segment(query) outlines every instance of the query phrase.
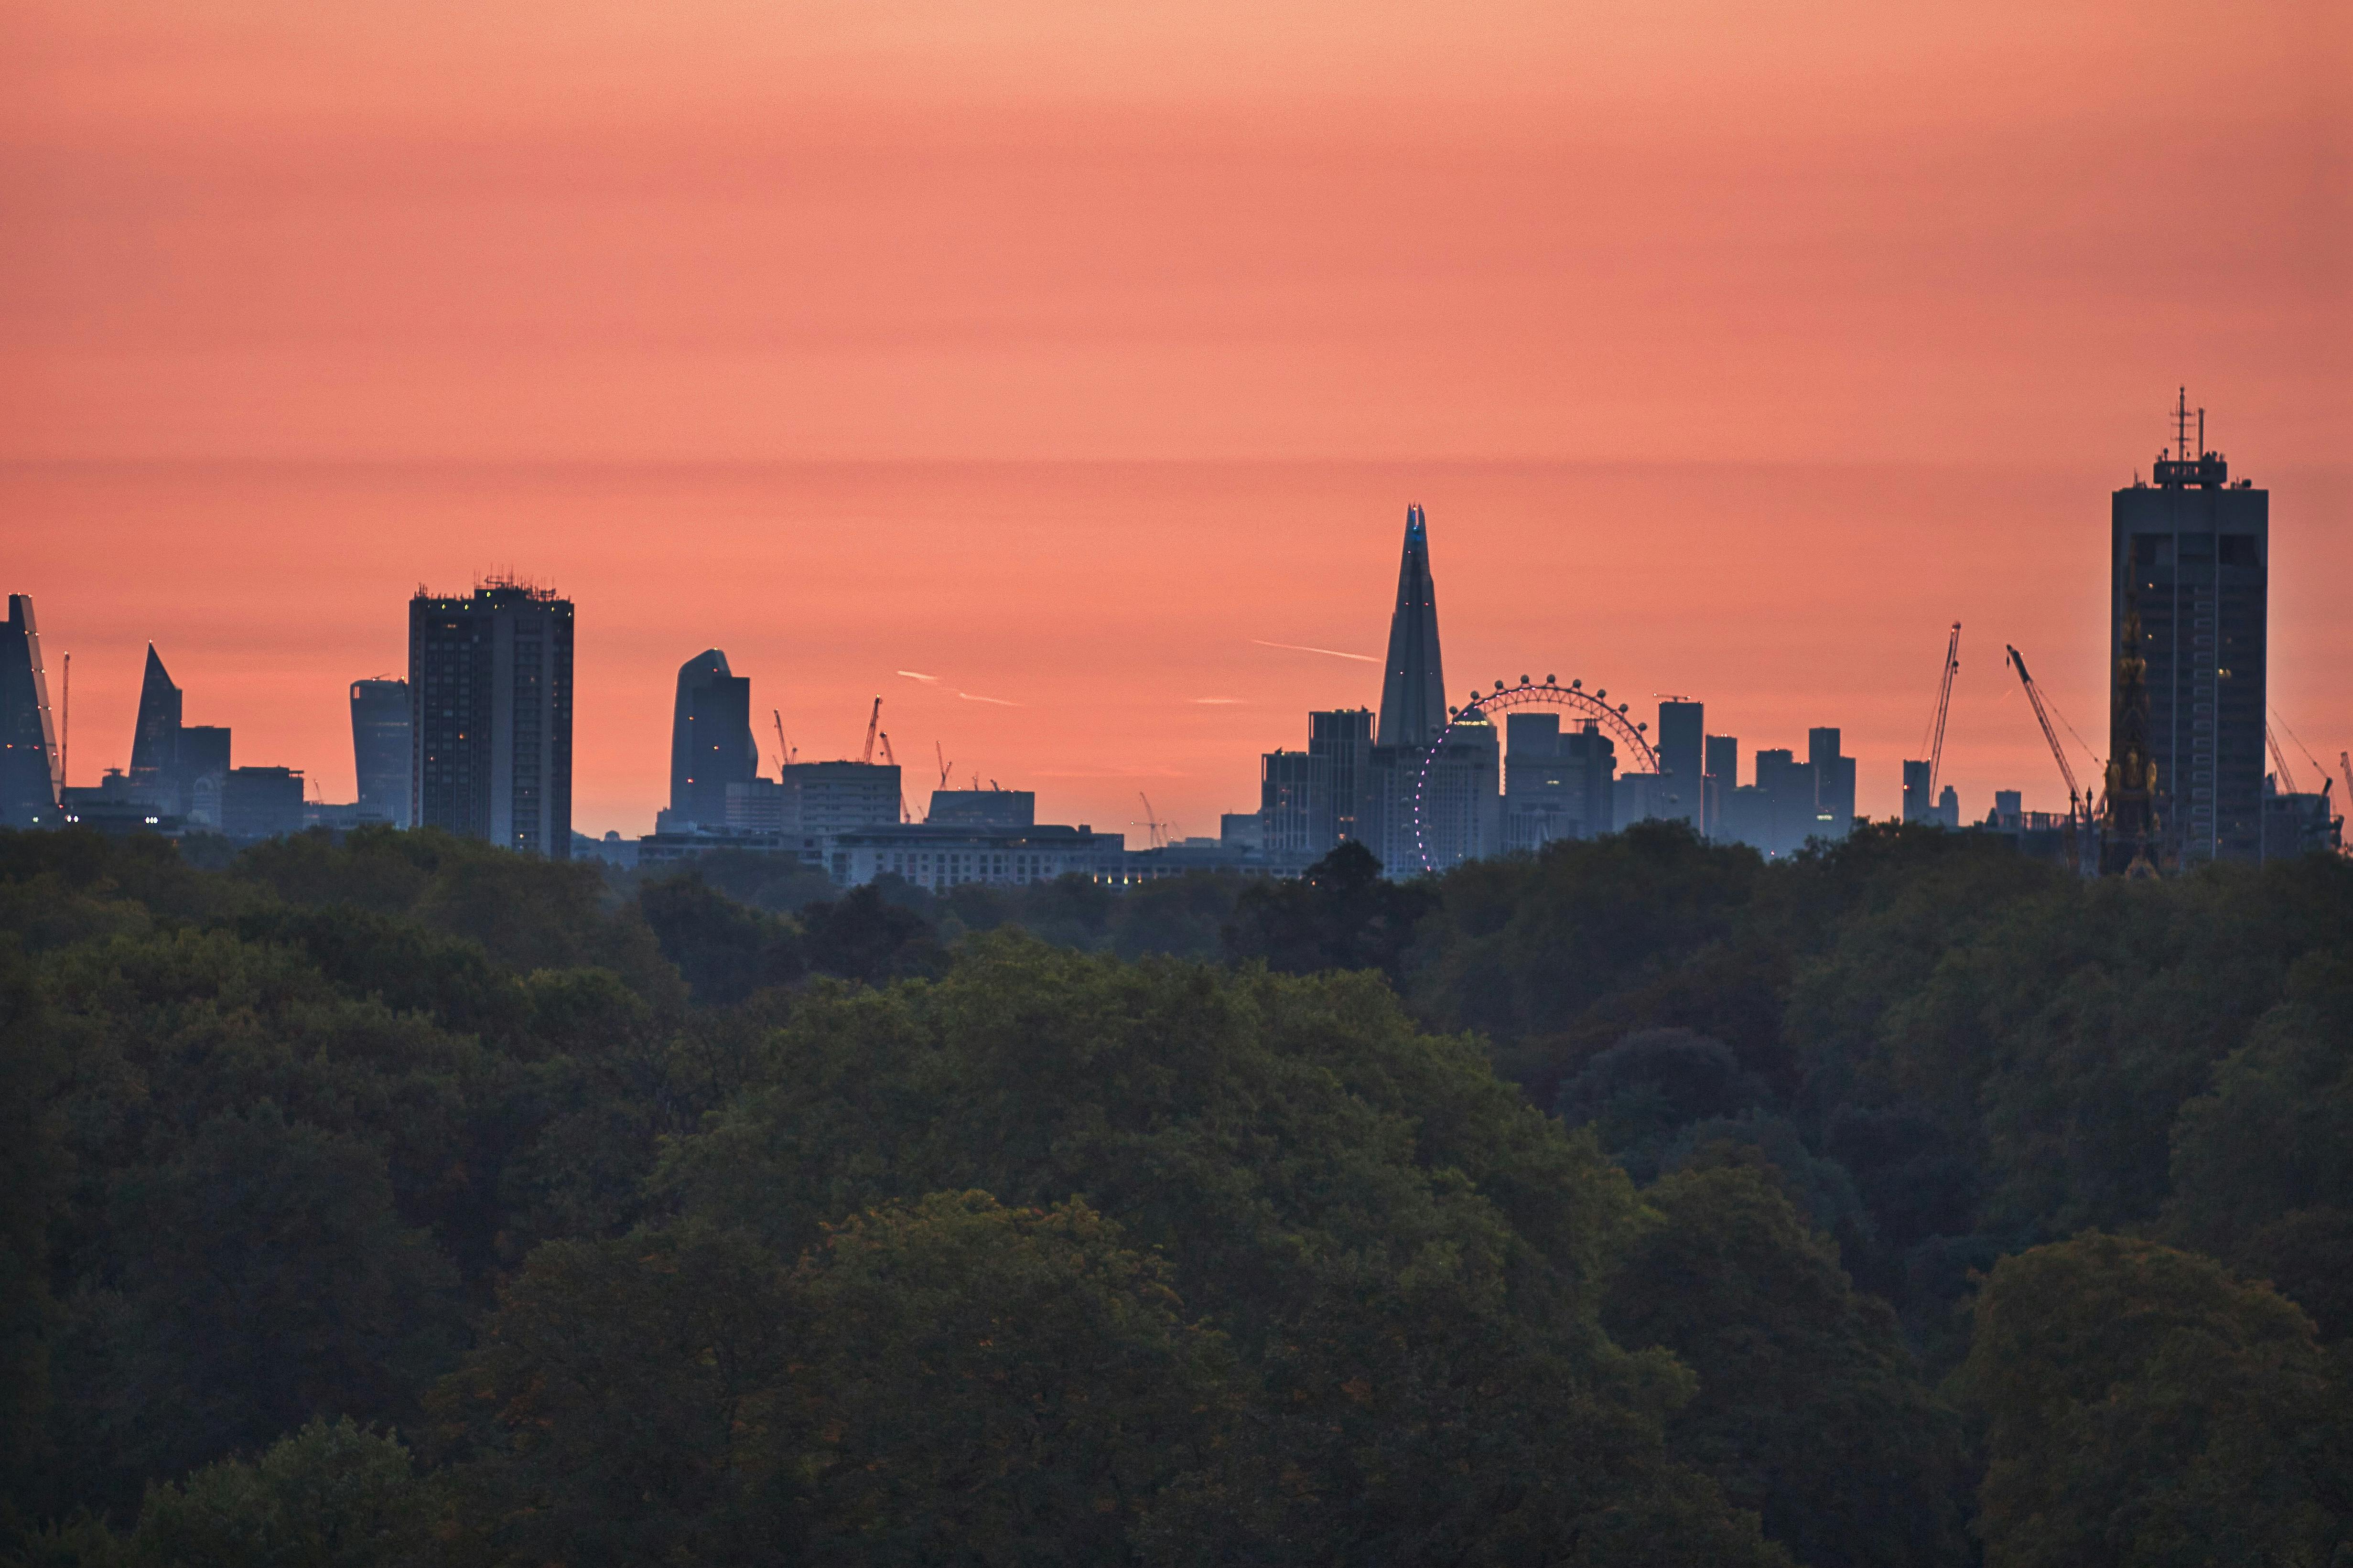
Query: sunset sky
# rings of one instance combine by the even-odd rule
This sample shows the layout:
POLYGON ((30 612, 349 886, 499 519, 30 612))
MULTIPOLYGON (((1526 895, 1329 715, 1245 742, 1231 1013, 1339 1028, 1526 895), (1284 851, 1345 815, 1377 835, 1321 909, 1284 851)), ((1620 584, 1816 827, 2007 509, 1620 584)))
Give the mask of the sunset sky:
POLYGON ((36 596, 53 681, 73 653, 73 783, 126 762, 142 646, 152 637, 187 693, 187 721, 235 726, 237 761, 304 767, 332 800, 353 793, 345 683, 404 668, 406 597, 512 570, 579 604, 576 825, 643 833, 665 795, 670 681, 683 658, 715 643, 807 759, 854 753, 877 692, 919 812, 937 746, 957 773, 1038 789, 1041 817, 1128 831, 1142 793, 1189 833, 1256 804, 1256 754, 1304 741, 1303 709, 1377 701, 1375 666, 1268 644, 1380 654, 1406 504, 1428 508, 1450 688, 1556 672, 1635 702, 1689 692, 1750 752, 1841 725, 1869 813, 1886 815, 1927 720, 1947 624, 1966 626, 1945 771, 1975 816, 2000 786, 2064 805, 2000 647, 2013 642, 2094 749, 2105 747, 2106 493, 2147 468, 2181 384, 2234 468, 2273 492, 2273 704, 2331 767, 2353 732, 2353 8, 2337 0, 2264 5, 1930 3, 1093 4, 207 0, 0 1, 0 589, 36 596))

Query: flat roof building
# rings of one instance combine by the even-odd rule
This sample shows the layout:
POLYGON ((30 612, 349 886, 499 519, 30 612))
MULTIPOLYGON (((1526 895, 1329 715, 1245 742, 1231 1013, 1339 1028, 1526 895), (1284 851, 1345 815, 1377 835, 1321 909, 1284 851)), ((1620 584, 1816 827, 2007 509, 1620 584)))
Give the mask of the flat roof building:
POLYGON ((412 721, 412 822, 558 859, 570 855, 575 606, 549 590, 496 578, 463 596, 418 594, 410 600, 409 682, 412 721))

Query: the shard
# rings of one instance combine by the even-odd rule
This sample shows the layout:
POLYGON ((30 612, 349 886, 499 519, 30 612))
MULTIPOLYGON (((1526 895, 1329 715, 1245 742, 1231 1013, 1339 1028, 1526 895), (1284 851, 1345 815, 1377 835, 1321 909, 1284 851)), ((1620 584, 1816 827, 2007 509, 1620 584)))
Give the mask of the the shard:
POLYGON ((1421 506, 1409 506, 1397 597, 1389 637, 1378 722, 1378 743, 1385 746, 1426 746, 1435 742, 1447 721, 1434 586, 1430 563, 1426 522, 1421 506))
POLYGON ((23 828, 52 822, 63 779, 31 596, 10 595, 6 622, 0 624, 0 826, 23 828))
POLYGON ((179 736, 183 717, 183 693, 171 679, 152 642, 148 646, 130 764, 130 776, 133 785, 153 793, 167 790, 176 782, 179 736))

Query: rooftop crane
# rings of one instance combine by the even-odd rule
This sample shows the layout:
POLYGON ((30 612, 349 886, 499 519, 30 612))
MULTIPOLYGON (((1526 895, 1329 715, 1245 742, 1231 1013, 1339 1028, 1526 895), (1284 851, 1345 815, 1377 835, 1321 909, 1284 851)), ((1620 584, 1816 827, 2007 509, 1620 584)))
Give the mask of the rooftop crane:
POLYGON ((1134 825, 1146 826, 1148 831, 1148 841, 1151 847, 1156 848, 1166 847, 1168 829, 1174 826, 1157 819, 1147 795, 1139 790, 1139 797, 1146 813, 1146 817, 1134 825))
POLYGON ((2082 793, 2048 714, 2042 696, 2014 646, 2006 645, 2007 660, 2017 671, 2039 724, 2060 770, 2069 794, 2071 822, 2075 816, 2082 793))
POLYGON ((781 770, 795 760, 797 754, 787 742, 782 728, 780 710, 772 709, 772 721, 779 744, 778 762, 780 781, 783 775, 781 770))
POLYGON ((944 749, 940 742, 935 741, 935 756, 938 762, 940 772, 939 788, 947 789, 950 785, 952 763, 944 757, 944 749))
POLYGON ((2295 795, 2303 793, 2288 763, 2284 752, 2271 726, 2266 724, 2264 731, 2266 742, 2274 763, 2279 793, 2295 795))
POLYGON ((2353 754, 2340 750, 2340 771, 2348 785, 2348 802, 2353 802, 2353 754))
MULTIPOLYGON (((878 731, 877 735, 883 758, 886 764, 894 768, 898 766, 887 732, 878 731)), ((902 824, 912 823, 913 817, 902 787, 900 799, 902 824)))
POLYGON ((871 765, 873 762, 879 726, 879 717, 882 698, 879 694, 874 698, 860 762, 871 765))
POLYGON ((1952 624, 1941 677, 1939 694, 1933 721, 1933 737, 1929 751, 1928 792, 1932 804, 1936 798, 1941 761, 1941 753, 1953 684, 1958 667, 1957 650, 1960 639, 1961 624, 1957 622, 1952 624))

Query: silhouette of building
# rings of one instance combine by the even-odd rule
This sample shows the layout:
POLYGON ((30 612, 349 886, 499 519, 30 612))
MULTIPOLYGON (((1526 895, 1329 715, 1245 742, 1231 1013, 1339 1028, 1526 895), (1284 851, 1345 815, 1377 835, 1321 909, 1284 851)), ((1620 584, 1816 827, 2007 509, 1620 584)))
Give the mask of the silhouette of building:
POLYGON ((674 824, 716 826, 728 822, 729 785, 748 783, 758 776, 758 750, 751 731, 749 679, 732 676, 724 652, 712 647, 688 660, 678 671, 671 743, 670 820, 674 824))
POLYGON ((1356 840, 1360 833, 1365 794, 1369 784, 1371 752, 1376 741, 1374 713, 1367 709, 1310 711, 1308 753, 1310 759, 1308 847, 1320 856, 1341 842, 1356 840))
POLYGON ((174 775, 180 812, 188 826, 226 832, 223 798, 226 779, 232 767, 232 731, 227 726, 195 726, 183 724, 177 733, 174 775))
MULTIPOLYGON (((2146 701, 2146 748, 2159 857, 2164 861, 2189 866, 2214 859, 2253 860, 2263 856, 2267 662, 2268 491, 2230 480, 2224 457, 2204 447, 2202 410, 2196 413, 2196 450, 2191 449, 2191 413, 2178 402, 2175 449, 2157 458, 2151 481, 2114 491, 2112 501, 2111 646, 2121 648, 2127 616, 2137 606, 2141 632, 2131 655, 2141 663, 2146 701)), ((2121 711, 2122 667, 2112 672, 2110 756, 2123 756, 2137 716, 2121 711)))
POLYGON ((1654 816, 1687 821, 1696 831, 1704 828, 1704 704, 1697 701, 1664 699, 1658 706, 1657 754, 1667 796, 1654 816))
POLYGON ((1817 727, 1809 730, 1809 765, 1812 772, 1816 810, 1812 835, 1835 842, 1851 835, 1855 816, 1856 791, 1856 761, 1841 753, 1841 731, 1834 727, 1817 727))
POLYGON ((932 825, 998 829, 1026 829, 1035 826, 1035 793, 1028 790, 982 789, 954 790, 942 788, 931 793, 925 821, 932 825))
POLYGON ((1377 731, 1377 743, 1392 747, 1426 745, 1435 741, 1448 721, 1435 597, 1424 514, 1421 506, 1410 505, 1408 511, 1396 602, 1389 634, 1377 731))
POLYGON ((1906 760, 1902 763, 1902 817, 1905 822, 1932 824, 1937 820, 1930 789, 1930 763, 1926 761, 1906 760))
POLYGON ((507 580, 491 580, 465 595, 434 595, 421 591, 410 600, 409 677, 413 755, 411 822, 558 859, 570 855, 575 607, 550 591, 507 580))
POLYGON ((1704 832, 1711 838, 1725 837, 1724 812, 1729 793, 1737 785, 1739 742, 1735 736, 1705 736, 1704 748, 1705 782, 1704 790, 1704 832))
POLYGON ((299 770, 279 766, 247 766, 228 770, 221 784, 219 830, 233 839, 255 840, 301 831, 305 825, 304 778, 299 770))
POLYGON ((1313 806, 1314 758, 1306 752, 1278 750, 1261 755, 1261 844, 1262 848, 1286 854, 1319 852, 1314 831, 1315 816, 1313 806))
POLYGON ((381 677, 353 681, 349 691, 353 742, 359 815, 405 827, 410 825, 413 739, 409 684, 404 679, 381 677))
POLYGON ((148 643, 128 774, 131 786, 169 811, 177 811, 176 790, 177 742, 183 717, 183 693, 171 679, 153 643, 148 643))
POLYGON ((52 715, 33 603, 30 595, 11 594, 6 622, 0 624, 0 826, 21 828, 55 825, 63 784, 62 761, 52 715))
POLYGON ((1557 712, 1512 712, 1505 721, 1504 847, 1508 851, 1534 851, 1555 840, 1599 837, 1613 829, 1614 744, 1590 719, 1564 735, 1557 712))

